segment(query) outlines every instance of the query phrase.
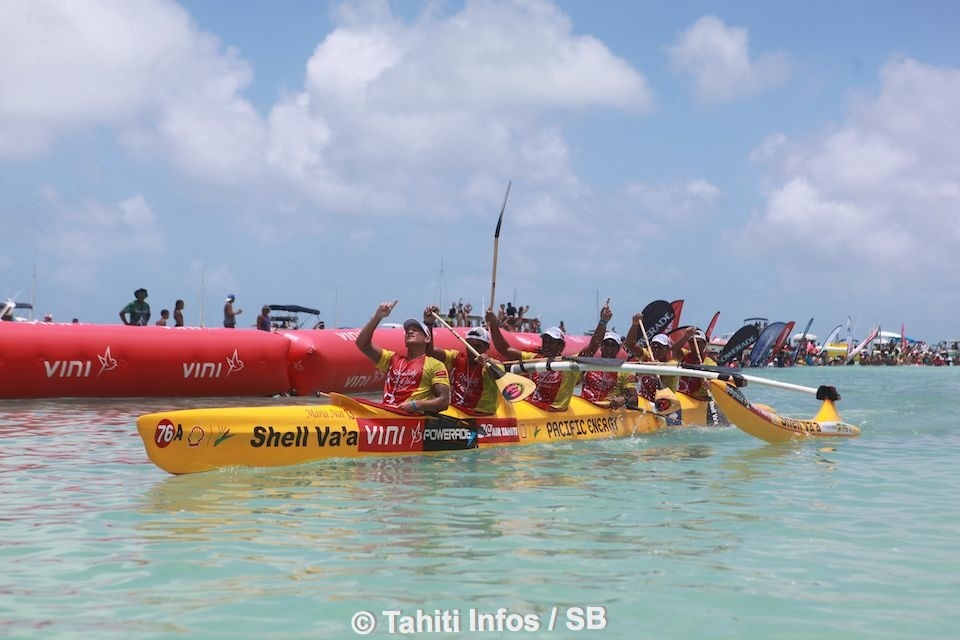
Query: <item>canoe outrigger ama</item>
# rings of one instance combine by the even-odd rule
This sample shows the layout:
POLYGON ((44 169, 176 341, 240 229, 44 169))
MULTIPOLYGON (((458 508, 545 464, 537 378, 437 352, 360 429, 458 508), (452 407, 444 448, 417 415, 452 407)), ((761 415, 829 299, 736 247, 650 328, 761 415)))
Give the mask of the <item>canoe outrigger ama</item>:
POLYGON ((804 437, 854 437, 860 435, 860 429, 856 426, 843 422, 834 405, 841 398, 833 386, 808 387, 745 374, 725 368, 688 365, 677 367, 652 363, 636 363, 613 360, 606 363, 600 358, 587 358, 573 361, 541 362, 533 364, 524 363, 524 370, 544 370, 548 369, 624 371, 649 375, 677 375, 701 378, 709 383, 711 396, 729 422, 749 434, 767 442, 776 443, 804 437), (785 389, 813 394, 823 402, 818 412, 809 421, 780 416, 771 408, 751 403, 739 389, 750 382, 785 389))

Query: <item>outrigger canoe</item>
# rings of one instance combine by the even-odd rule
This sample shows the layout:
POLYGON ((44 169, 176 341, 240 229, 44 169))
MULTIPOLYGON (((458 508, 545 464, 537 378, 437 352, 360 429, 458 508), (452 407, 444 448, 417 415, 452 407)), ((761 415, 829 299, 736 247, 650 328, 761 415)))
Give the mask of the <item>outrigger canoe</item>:
POLYGON ((680 367, 650 363, 639 363, 594 358, 528 363, 524 363, 523 370, 530 371, 555 370, 576 370, 625 371, 647 375, 681 375, 701 378, 709 382, 711 396, 728 421, 750 435, 767 442, 776 443, 800 438, 855 437, 860 435, 860 427, 844 422, 837 411, 835 403, 841 398, 834 387, 823 385, 818 388, 803 386, 735 372, 721 368, 684 366, 680 367), (817 413, 810 419, 797 419, 781 416, 772 408, 750 402, 739 389, 750 382, 790 390, 814 394, 822 403, 817 413))
POLYGON ((173 475, 201 472, 228 467, 276 467, 342 457, 419 455, 488 447, 616 438, 655 432, 666 426, 665 419, 649 410, 609 410, 575 396, 566 412, 544 411, 527 402, 502 402, 496 416, 472 416, 452 408, 440 414, 426 416, 402 413, 385 405, 330 393, 330 404, 273 407, 219 408, 168 411, 144 415, 137 419, 137 428, 151 462, 173 475))

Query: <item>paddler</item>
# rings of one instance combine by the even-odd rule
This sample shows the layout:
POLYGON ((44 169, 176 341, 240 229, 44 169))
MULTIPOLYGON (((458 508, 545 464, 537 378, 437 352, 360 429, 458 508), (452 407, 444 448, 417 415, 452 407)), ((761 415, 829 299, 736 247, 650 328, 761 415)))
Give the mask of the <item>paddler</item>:
MULTIPOLYGON (((468 344, 480 355, 476 358, 471 351, 461 352, 455 349, 436 349, 432 340, 427 343, 426 354, 443 362, 447 370, 450 382, 450 405, 469 413, 489 415, 496 412, 501 394, 494 380, 486 370, 486 363, 495 360, 485 354, 489 349, 491 340, 489 331, 482 327, 473 327, 467 333, 465 338, 468 344)), ((439 314, 439 307, 429 305, 424 312, 424 323, 433 331, 435 321, 433 314, 439 314)))
MULTIPOLYGON (((549 411, 563 411, 567 409, 580 376, 578 371, 544 371, 535 373, 529 376, 537 385, 536 390, 527 400, 539 408, 549 411)), ((541 347, 539 352, 527 352, 512 347, 502 334, 496 314, 488 310, 486 317, 494 347, 506 358, 523 361, 538 358, 554 359, 562 355, 565 344, 565 333, 558 327, 550 327, 541 334, 541 347)), ((589 344, 579 355, 586 356, 594 354, 600 346, 609 320, 612 316, 608 299, 600 315, 600 319, 589 344)))
MULTIPOLYGON (((706 353, 707 339, 703 331, 696 328, 689 342, 690 348, 684 348, 681 362, 684 364, 717 366, 717 362, 706 353)), ((680 392, 700 400, 709 400, 709 394, 704 379, 680 375, 678 388, 680 392)))
MULTIPOLYGON (((674 356, 674 344, 670 337, 662 333, 657 334, 649 340, 649 346, 640 342, 639 337, 644 331, 642 324, 642 313, 638 313, 633 316, 632 324, 624 343, 625 350, 642 361, 651 361, 677 365, 678 361, 674 356)), ((678 389, 678 376, 654 375, 641 375, 639 381, 638 394, 652 402, 656 402, 659 397, 668 396, 674 401, 673 393, 678 389)), ((688 336, 682 339, 685 341, 688 336)))
POLYGON ((421 413, 442 411, 448 407, 450 398, 450 385, 447 371, 442 362, 426 355, 428 343, 432 341, 431 331, 421 320, 410 318, 403 322, 406 355, 382 348, 372 343, 373 333, 382 319, 388 316, 398 302, 382 302, 372 317, 361 330, 355 342, 360 351, 375 363, 377 369, 385 374, 383 402, 408 412, 421 413))
MULTIPOLYGON (((634 408, 638 407, 638 396, 635 385, 635 376, 625 372, 609 371, 587 371, 582 376, 580 396, 594 403, 609 401, 610 408, 615 409, 629 406, 634 408)), ((609 359, 617 359, 621 349, 622 339, 615 331, 605 331, 600 347, 600 356, 609 359)))

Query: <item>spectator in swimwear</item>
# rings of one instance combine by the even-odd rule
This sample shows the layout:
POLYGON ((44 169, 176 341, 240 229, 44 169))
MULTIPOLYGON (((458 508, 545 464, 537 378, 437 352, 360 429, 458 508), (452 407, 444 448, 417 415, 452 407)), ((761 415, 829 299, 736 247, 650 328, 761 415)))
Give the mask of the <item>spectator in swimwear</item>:
POLYGON ((158 326, 167 326, 169 318, 170 313, 168 309, 162 309, 160 313, 160 319, 157 320, 155 324, 158 326))
POLYGON ((501 304, 497 313, 497 320, 500 326, 506 327, 507 318, 505 305, 501 304))
POLYGON ((236 298, 234 294, 229 294, 225 301, 223 326, 226 328, 236 328, 236 316, 242 313, 242 309, 234 309, 233 304, 236 298))
POLYGON ((184 326, 184 320, 183 316, 184 302, 181 298, 175 301, 174 316, 174 327, 180 327, 184 326))
POLYGON ((139 288, 134 292, 135 300, 126 305, 119 313, 120 318, 124 325, 145 326, 149 323, 150 315, 150 308, 146 300, 148 293, 145 288, 139 288), (129 315, 129 320, 126 316, 129 315))
MULTIPOLYGON (((549 411, 563 411, 568 408, 580 375, 577 371, 544 371, 532 374, 530 378, 536 383, 536 390, 527 400, 539 408, 549 411)), ((508 359, 522 360, 530 360, 538 357, 555 358, 561 355, 565 346, 565 333, 557 327, 550 327, 541 334, 541 347, 538 353, 523 351, 512 347, 503 336, 495 315, 488 311, 486 318, 494 345, 498 352, 508 359)), ((601 311, 601 318, 587 347, 579 353, 584 356, 595 353, 599 347, 606 330, 607 324, 612 315, 608 303, 601 311)))
POLYGON ((472 313, 472 306, 470 303, 462 304, 463 303, 458 304, 457 313, 457 326, 462 327, 467 327, 471 326, 468 316, 472 313))
POLYGON ((521 305, 517 307, 517 316, 515 322, 515 329, 518 331, 524 331, 524 314, 530 311, 529 305, 525 306, 521 305))
POLYGON ((516 331, 516 318, 517 310, 511 301, 507 303, 505 314, 507 318, 505 328, 511 331, 516 331))
MULTIPOLYGON (((433 340, 427 343, 426 355, 439 359, 443 362, 448 373, 450 384, 450 405, 469 413, 489 415, 496 412, 500 395, 499 389, 487 370, 486 363, 495 360, 486 355, 491 343, 489 331, 482 327, 473 327, 466 333, 465 340, 480 356, 475 356, 468 350, 464 352, 454 349, 435 349, 433 340)), ((430 306, 424 312, 424 322, 432 331, 434 327, 433 313, 439 313, 438 307, 430 306)))
POLYGON ((270 307, 266 305, 262 307, 261 314, 257 318, 257 329, 268 332, 272 331, 272 323, 269 315, 270 311, 270 307))
POLYGON ((375 363, 377 370, 386 373, 384 385, 383 402, 408 412, 438 412, 448 408, 450 399, 450 383, 446 368, 442 362, 427 355, 427 346, 432 340, 432 335, 428 327, 420 320, 412 318, 403 322, 406 351, 405 355, 378 346, 372 343, 373 334, 382 319, 388 316, 398 301, 381 303, 372 317, 361 330, 355 342, 362 353, 375 363))

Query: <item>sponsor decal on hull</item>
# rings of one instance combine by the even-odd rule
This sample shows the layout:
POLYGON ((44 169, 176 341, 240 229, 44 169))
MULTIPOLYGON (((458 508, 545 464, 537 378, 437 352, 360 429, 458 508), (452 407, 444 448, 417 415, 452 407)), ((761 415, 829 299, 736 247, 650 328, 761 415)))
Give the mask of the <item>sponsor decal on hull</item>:
POLYGON ((520 431, 515 418, 478 418, 474 420, 481 430, 479 437, 480 442, 484 444, 513 443, 519 442, 521 438, 520 431))
POLYGON ((350 430, 345 426, 316 426, 298 425, 292 430, 259 425, 254 428, 249 445, 254 448, 284 448, 311 447, 315 446, 321 448, 346 446, 353 447, 357 446, 359 442, 359 434, 355 430, 350 430))
POLYGON ((419 419, 406 420, 402 419, 390 420, 377 420, 358 418, 359 436, 358 450, 364 452, 406 452, 423 450, 423 421, 419 419))
POLYGON ((618 433, 621 416, 608 416, 592 418, 551 421, 546 423, 546 434, 552 438, 572 438, 605 435, 612 436, 618 433))

